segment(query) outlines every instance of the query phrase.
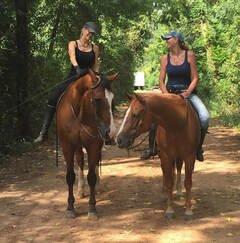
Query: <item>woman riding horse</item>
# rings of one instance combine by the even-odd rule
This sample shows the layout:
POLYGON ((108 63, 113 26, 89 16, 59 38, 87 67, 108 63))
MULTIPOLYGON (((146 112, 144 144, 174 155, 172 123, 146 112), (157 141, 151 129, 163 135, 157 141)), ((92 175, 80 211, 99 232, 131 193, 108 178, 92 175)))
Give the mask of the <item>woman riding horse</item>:
MULTIPOLYGON (((209 126, 209 113, 207 109, 203 103, 200 99, 196 94, 196 88, 199 82, 197 69, 196 64, 196 60, 194 52, 189 50, 184 43, 184 38, 181 32, 173 31, 161 37, 166 41, 169 52, 161 58, 161 67, 159 81, 160 79, 160 88, 163 93, 174 93, 179 94, 183 97, 190 100, 190 101, 197 113, 200 121, 201 129, 201 137, 199 147, 196 156, 197 160, 204 161, 202 145, 209 126), (166 86, 165 84, 166 75, 168 77, 166 86)), ((151 156, 155 154, 154 147, 156 130, 156 126, 153 125, 150 131, 149 136, 149 149, 143 154, 142 159, 147 159, 151 156)))
POLYGON ((87 178, 90 190, 89 201, 89 217, 95 218, 97 215, 96 209, 95 188, 97 180, 97 169, 101 160, 102 154, 102 148, 105 140, 113 137, 115 128, 113 118, 111 106, 112 104, 113 94, 111 90, 111 83, 117 77, 115 75, 104 77, 97 81, 96 77, 92 71, 90 70, 88 74, 80 78, 68 88, 59 102, 57 108, 57 131, 60 143, 66 163, 66 167, 67 171, 66 175, 66 179, 68 186, 68 200, 67 215, 71 217, 76 217, 74 206, 75 197, 74 199, 73 186, 75 181, 74 158, 76 158, 76 161, 79 167, 79 175, 78 186, 80 198, 84 196, 84 155, 83 148, 86 149, 88 161, 88 173, 87 178))
POLYGON ((70 41, 68 45, 68 51, 70 59, 71 64, 72 64, 70 73, 69 74, 67 80, 59 84, 53 91, 50 96, 48 100, 44 118, 41 130, 39 135, 34 141, 34 143, 42 142, 46 140, 48 136, 48 131, 55 112, 57 103, 60 97, 70 84, 77 80, 80 77, 87 73, 90 68, 98 75, 99 69, 99 47, 92 43, 91 39, 95 33, 97 35, 98 29, 95 23, 91 22, 86 22, 82 27, 80 36, 79 40, 74 41, 70 41))
POLYGON ((163 175, 163 187, 167 194, 168 199, 167 204, 167 208, 165 213, 167 218, 171 218, 174 214, 173 203, 173 192, 175 177, 175 165, 177 168, 178 173, 177 182, 177 187, 178 193, 181 193, 180 181, 181 177, 181 171, 183 160, 185 164, 185 178, 184 183, 186 191, 186 208, 185 213, 186 219, 190 219, 193 216, 191 200, 192 177, 195 162, 197 149, 200 141, 200 124, 196 113, 191 105, 184 99, 178 95, 174 94, 157 94, 157 92, 151 92, 147 93, 140 93, 134 95, 120 128, 117 137, 117 143, 120 148, 129 148, 140 134, 150 129, 151 124, 153 123, 157 125, 156 141, 159 149, 158 151, 158 155, 160 159, 163 175))

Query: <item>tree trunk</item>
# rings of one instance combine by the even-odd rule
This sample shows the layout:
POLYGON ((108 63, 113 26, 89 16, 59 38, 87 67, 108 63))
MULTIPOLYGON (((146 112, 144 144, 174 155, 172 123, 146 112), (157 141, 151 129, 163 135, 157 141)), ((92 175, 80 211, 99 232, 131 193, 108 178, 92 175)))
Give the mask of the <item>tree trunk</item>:
POLYGON ((52 54, 56 36, 60 21, 60 18, 62 14, 63 10, 63 3, 59 3, 59 6, 57 10, 55 22, 52 30, 50 41, 50 43, 47 56, 50 57, 52 54))
POLYGON ((25 138, 30 135, 29 122, 29 111, 27 107, 27 104, 21 105, 28 97, 28 63, 29 49, 28 26, 28 0, 15 0, 16 20, 16 45, 17 49, 16 62, 16 91, 17 107, 18 105, 17 112, 17 136, 20 138, 25 138))

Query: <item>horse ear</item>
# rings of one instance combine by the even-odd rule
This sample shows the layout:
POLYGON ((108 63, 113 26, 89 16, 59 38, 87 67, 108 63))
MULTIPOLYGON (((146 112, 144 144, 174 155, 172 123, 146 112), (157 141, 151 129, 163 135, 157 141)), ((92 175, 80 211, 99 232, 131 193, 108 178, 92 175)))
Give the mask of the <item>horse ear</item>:
POLYGON ((128 93, 127 92, 126 96, 130 102, 133 98, 133 95, 132 95, 128 93))
POLYGON ((114 73, 116 74, 109 75, 107 76, 107 80, 111 80, 112 81, 116 79, 119 73, 114 73))
POLYGON ((95 81, 97 80, 95 73, 90 69, 89 70, 89 74, 94 82, 95 81))
POLYGON ((144 106, 146 105, 146 100, 145 99, 142 95, 135 93, 134 94, 134 95, 139 102, 144 106))

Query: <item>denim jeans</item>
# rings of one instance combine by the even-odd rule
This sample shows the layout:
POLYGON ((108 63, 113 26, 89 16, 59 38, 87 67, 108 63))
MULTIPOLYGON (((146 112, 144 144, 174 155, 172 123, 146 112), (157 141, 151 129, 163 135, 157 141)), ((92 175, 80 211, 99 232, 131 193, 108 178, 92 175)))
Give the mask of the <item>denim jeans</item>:
POLYGON ((195 109, 198 115, 200 122, 201 129, 206 131, 208 129, 210 116, 208 111, 206 107, 201 100, 196 94, 191 94, 188 98, 195 109))

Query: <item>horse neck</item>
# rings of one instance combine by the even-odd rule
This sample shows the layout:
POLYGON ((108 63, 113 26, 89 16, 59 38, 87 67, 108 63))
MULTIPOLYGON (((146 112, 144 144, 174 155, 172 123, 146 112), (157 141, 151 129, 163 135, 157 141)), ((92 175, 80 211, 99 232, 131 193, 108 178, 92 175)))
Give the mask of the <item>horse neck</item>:
POLYGON ((147 111, 144 116, 144 120, 143 118, 142 123, 139 130, 139 135, 145 132, 149 131, 149 130, 151 127, 153 123, 153 115, 152 113, 147 111))
POLYGON ((70 87, 71 91, 69 95, 70 95, 71 99, 71 103, 75 112, 78 117, 79 115, 83 98, 87 91, 91 89, 92 85, 92 81, 90 76, 89 75, 85 75, 79 79, 70 87))
POLYGON ((95 121, 95 115, 92 103, 91 89, 84 94, 81 102, 80 111, 78 117, 81 123, 85 124, 89 124, 93 121, 95 121))
POLYGON ((74 86, 73 86, 77 93, 80 97, 84 97, 83 96, 87 90, 91 89, 91 88, 93 84, 93 82, 90 75, 86 75, 77 80, 74 84, 74 86))
POLYGON ((158 96, 153 96, 149 98, 149 102, 148 104, 151 111, 153 115, 153 120, 155 120, 155 122, 159 123, 163 126, 168 129, 168 128, 172 130, 177 130, 185 128, 187 124, 187 107, 186 103, 187 101, 179 97, 166 95, 160 95, 158 96))

